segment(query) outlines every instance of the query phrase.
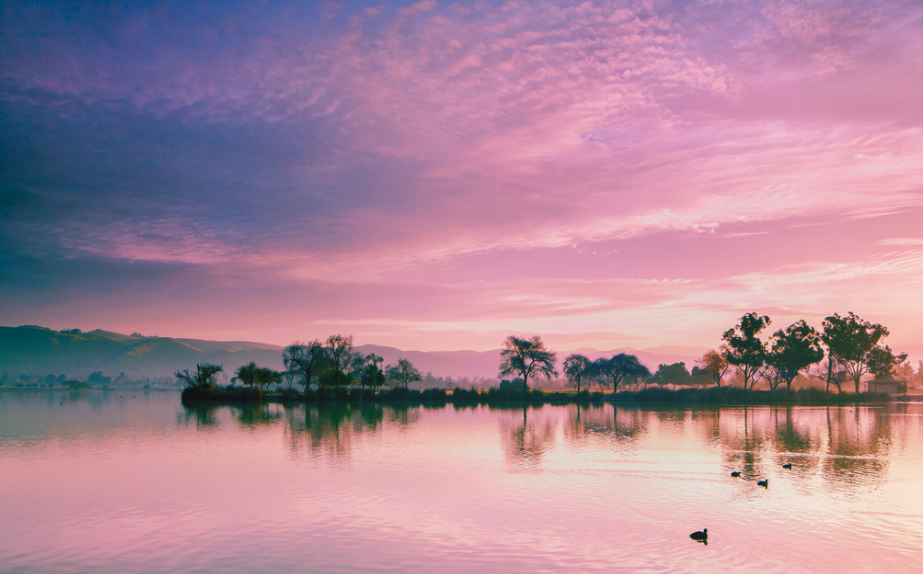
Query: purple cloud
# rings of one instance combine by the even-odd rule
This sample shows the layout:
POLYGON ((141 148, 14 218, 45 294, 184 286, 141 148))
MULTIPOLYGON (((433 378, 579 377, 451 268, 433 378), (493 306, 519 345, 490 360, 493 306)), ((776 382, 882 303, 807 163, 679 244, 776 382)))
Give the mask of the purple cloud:
POLYGON ((907 311, 920 278, 917 221, 923 200, 920 90, 923 86, 923 12, 914 2, 796 1, 763 3, 705 0, 694 2, 511 2, 464 5, 440 2, 177 5, 126 5, 118 12, 65 3, 12 3, 0 15, 0 291, 17 304, 0 312, 0 322, 115 328, 222 338, 257 338, 280 343, 356 328, 356 335, 421 347, 453 347, 458 340, 490 348, 506 329, 554 333, 569 342, 582 333, 607 333, 654 343, 714 344, 721 331, 750 309, 795 309, 821 315, 838 311, 891 319, 895 340, 923 339, 919 318, 907 311))

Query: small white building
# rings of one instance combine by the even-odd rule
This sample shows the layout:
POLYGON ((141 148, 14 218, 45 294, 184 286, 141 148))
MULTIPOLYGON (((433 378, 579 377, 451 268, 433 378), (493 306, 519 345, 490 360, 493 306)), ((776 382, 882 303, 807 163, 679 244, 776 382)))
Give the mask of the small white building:
POLYGON ((876 376, 876 378, 869 381, 866 384, 867 391, 871 393, 881 393, 891 395, 905 395, 907 392, 907 386, 906 382, 895 378, 892 374, 881 376, 876 376))

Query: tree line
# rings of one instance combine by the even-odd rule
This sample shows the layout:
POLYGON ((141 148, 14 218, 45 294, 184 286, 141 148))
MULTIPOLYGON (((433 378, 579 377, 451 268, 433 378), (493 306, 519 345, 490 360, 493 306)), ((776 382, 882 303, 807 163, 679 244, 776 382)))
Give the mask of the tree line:
MULTIPOLYGON (((834 385, 840 393, 845 382, 853 381, 856 393, 860 392, 861 378, 867 374, 886 376, 907 359, 906 353, 896 354, 880 341, 890 333, 883 325, 867 321, 850 312, 845 316, 835 314, 825 318, 820 332, 801 320, 775 332, 765 341, 759 337, 772 322, 768 316, 752 312, 744 315, 738 324, 723 333, 721 346, 704 354, 690 373, 684 363, 663 364, 653 373, 634 355, 623 353, 591 360, 583 354, 571 354, 563 360, 563 373, 568 383, 578 391, 593 384, 616 393, 623 383, 651 383, 661 385, 721 385, 732 366, 741 378, 743 389, 752 390, 761 379, 773 390, 784 384, 789 391, 798 374, 808 374, 810 367, 816 367, 814 373, 825 381, 827 391, 834 385)), ((500 376, 516 375, 527 392, 529 379, 557 377, 556 354, 546 348, 540 337, 524 338, 509 335, 501 352, 500 376)))
MULTIPOLYGON (((869 373, 880 376, 889 374, 907 359, 906 353, 896 354, 880 341, 890 333, 883 325, 864 320, 851 312, 844 316, 835 314, 825 318, 820 332, 801 320, 775 332, 764 341, 760 336, 772 322, 768 316, 752 312, 742 316, 738 324, 723 333, 720 347, 706 352, 690 372, 684 363, 661 364, 653 374, 635 355, 624 353, 592 360, 581 354, 571 354, 564 359, 562 373, 566 380, 578 393, 594 384, 615 393, 628 384, 655 384, 663 386, 715 385, 720 387, 733 368, 746 390, 752 390, 758 382, 765 381, 772 391, 783 384, 789 391, 796 376, 811 373, 842 392, 842 385, 851 380, 859 393, 861 378, 869 373)), ((364 354, 354 350, 352 336, 338 335, 306 343, 296 342, 284 348, 282 355, 285 371, 275 371, 252 362, 237 369, 231 382, 263 390, 287 380, 306 393, 309 389, 355 387, 376 391, 385 386, 408 388, 410 384, 424 379, 418 369, 407 359, 401 359, 395 364, 383 366, 384 359, 374 353, 364 354)), ((529 392, 529 382, 540 378, 551 379, 558 377, 556 353, 548 349, 539 335, 527 338, 511 335, 504 341, 499 368, 500 377, 512 376, 523 392, 529 392)), ((199 364, 195 371, 176 371, 176 378, 190 388, 207 389, 216 387, 216 375, 223 370, 221 365, 199 364)))
MULTIPOLYGON (((373 353, 365 354, 353 350, 353 337, 337 334, 329 337, 323 342, 316 340, 307 343, 295 342, 285 347, 282 354, 285 371, 276 371, 252 362, 237 369, 231 383, 237 383, 250 388, 258 388, 264 391, 271 385, 281 385, 286 380, 301 387, 303 393, 310 388, 341 387, 358 385, 364 389, 376 390, 386 386, 407 388, 410 384, 423 378, 418 369, 407 359, 399 359, 396 364, 383 366, 384 358, 373 353)), ((189 388, 207 390, 217 387, 216 375, 224 370, 221 364, 197 364, 195 371, 185 370, 176 372, 175 377, 189 388)))

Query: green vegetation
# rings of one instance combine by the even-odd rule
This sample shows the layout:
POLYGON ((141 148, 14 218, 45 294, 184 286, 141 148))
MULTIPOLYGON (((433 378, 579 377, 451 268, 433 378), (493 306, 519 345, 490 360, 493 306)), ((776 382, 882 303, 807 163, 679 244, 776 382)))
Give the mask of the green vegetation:
POLYGON ((455 388, 450 394, 443 389, 411 390, 410 385, 425 379, 407 358, 400 358, 396 364, 384 366, 384 359, 376 354, 363 355, 354 350, 352 336, 332 335, 324 342, 294 343, 283 350, 284 372, 276 372, 251 362, 237 370, 232 382, 242 383, 242 388, 216 386, 215 377, 222 369, 220 365, 198 364, 195 372, 179 371, 175 377, 186 385, 183 397, 204 400, 262 400, 272 384, 278 387, 269 400, 294 401, 408 401, 431 404, 450 401, 459 405, 511 405, 581 403, 608 401, 626 401, 680 404, 836 404, 887 400, 886 395, 860 394, 859 379, 866 374, 886 375, 903 366, 906 356, 878 343, 889 332, 883 326, 866 322, 854 315, 826 317, 820 333, 801 319, 764 340, 759 337, 771 323, 770 317, 753 312, 743 315, 736 326, 723 332, 721 349, 707 351, 690 372, 685 363, 660 364, 654 374, 633 354, 621 353, 592 360, 581 354, 571 354, 562 362, 566 384, 577 392, 545 392, 529 387, 530 380, 557 378, 556 356, 538 336, 523 338, 510 335, 504 342, 498 376, 514 376, 487 390, 455 388), (809 388, 793 390, 795 379, 826 359, 827 390, 809 388), (856 392, 846 396, 839 385, 846 376, 856 381, 856 392), (831 382, 837 386, 838 393, 828 392, 831 382), (763 381, 770 390, 755 389, 763 381), (595 383, 599 390, 591 394, 588 390, 595 383), (730 373, 737 380, 726 381, 730 373))
POLYGON ((743 377, 743 389, 753 389, 759 374, 765 363, 767 356, 765 345, 758 337, 759 333, 771 323, 769 316, 759 316, 755 313, 748 313, 741 318, 741 322, 734 328, 726 331, 721 338, 725 341, 724 359, 731 365, 736 366, 738 371, 743 377))
POLYGON ((249 387, 258 387, 264 392, 269 384, 281 384, 283 376, 281 373, 268 368, 259 367, 252 361, 236 370, 236 377, 231 379, 232 384, 236 380, 249 387))
POLYGON ((505 341, 504 348, 501 352, 502 361, 500 367, 500 375, 504 376, 512 374, 519 374, 522 381, 522 392, 528 393, 528 378, 542 376, 549 379, 558 374, 554 367, 556 356, 554 352, 548 351, 539 336, 534 336, 528 339, 521 338, 511 335, 505 341))
POLYGON ((801 320, 785 329, 774 333, 771 343, 771 350, 766 353, 766 377, 772 391, 783 381, 789 391, 795 377, 810 366, 824 358, 824 351, 821 345, 820 335, 811 327, 801 320))
POLYGON ((581 391, 581 383, 588 377, 588 369, 590 362, 588 358, 580 354, 572 354, 565 359, 563 370, 570 386, 574 387, 579 394, 581 391))
POLYGON ((401 358, 396 365, 388 366, 385 374, 386 380, 392 384, 396 384, 406 389, 410 383, 422 380, 422 376, 418 369, 417 370, 409 360, 401 358))
MULTIPOLYGON (((880 324, 875 324, 862 320, 851 311, 845 318, 837 314, 826 318, 823 323, 824 331, 822 338, 828 349, 828 357, 831 373, 835 364, 839 364, 854 382, 856 393, 860 392, 860 381, 862 376, 870 371, 869 364, 870 359, 879 368, 884 369, 883 375, 889 373, 892 368, 886 368, 884 363, 877 362, 882 358, 883 349, 877 351, 879 340, 889 334, 888 329, 880 324)), ((890 347, 887 352, 890 354, 890 347)))

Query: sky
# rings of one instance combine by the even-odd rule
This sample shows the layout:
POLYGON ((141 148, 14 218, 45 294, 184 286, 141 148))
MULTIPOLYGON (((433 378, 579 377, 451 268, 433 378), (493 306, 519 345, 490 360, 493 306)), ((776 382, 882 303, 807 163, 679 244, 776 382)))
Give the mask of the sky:
POLYGON ((7 0, 0 5, 0 324, 108 330, 153 335, 287 344, 342 333, 366 342, 414 350, 494 349, 509 335, 541 335, 552 349, 648 348, 663 345, 712 346, 751 310, 772 317, 771 332, 804 318, 817 328, 826 315, 851 312, 889 327, 891 346, 923 343, 923 55, 923 5, 917 0, 639 0, 552 2, 55 2, 7 0))

